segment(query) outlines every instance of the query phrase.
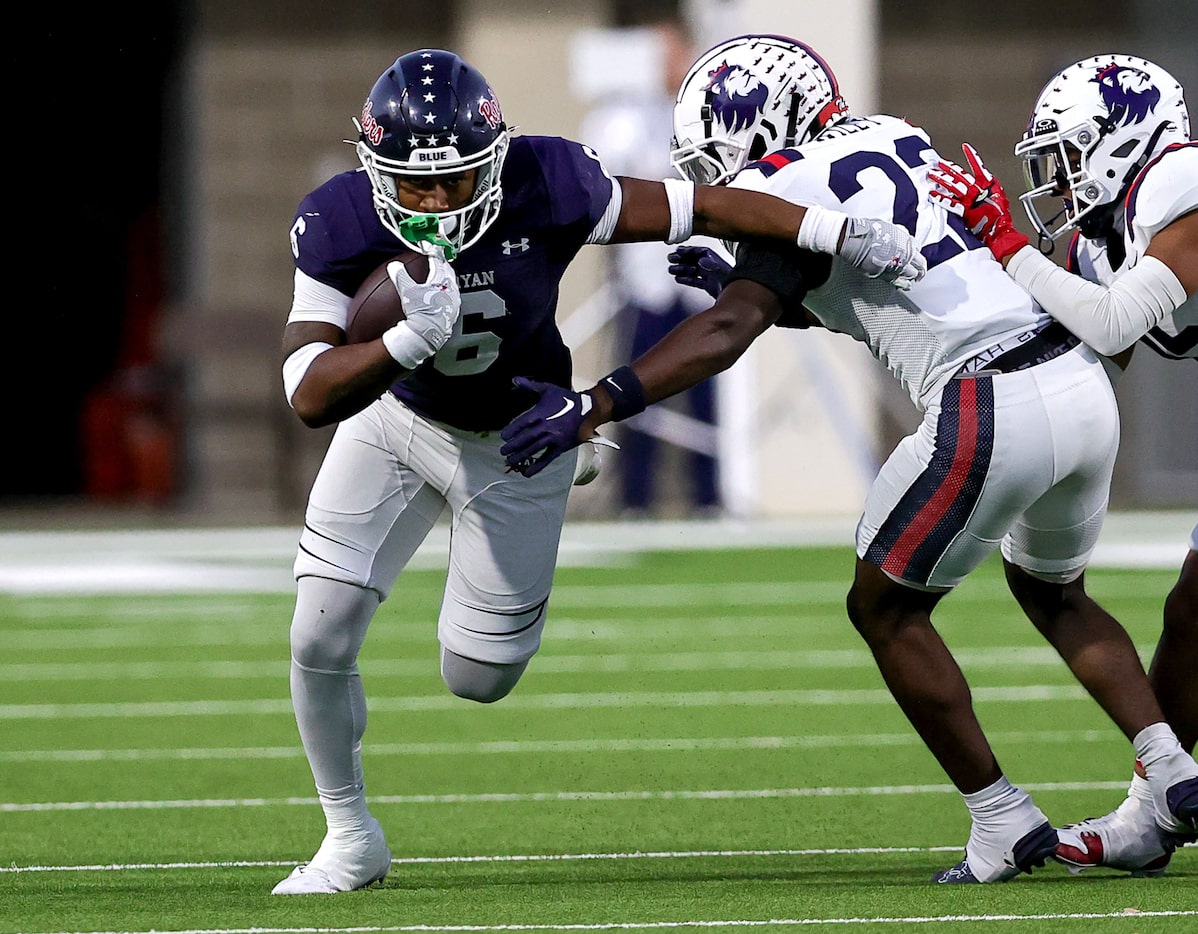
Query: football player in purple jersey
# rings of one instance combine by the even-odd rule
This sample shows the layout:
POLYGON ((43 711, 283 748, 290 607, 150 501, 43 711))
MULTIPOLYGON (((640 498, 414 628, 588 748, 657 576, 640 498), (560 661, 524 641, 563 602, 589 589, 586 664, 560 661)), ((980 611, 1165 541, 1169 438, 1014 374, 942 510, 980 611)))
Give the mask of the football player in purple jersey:
POLYGON ((908 286, 924 267, 909 234, 896 225, 821 209, 804 209, 767 195, 685 183, 612 177, 587 147, 555 136, 514 136, 485 77, 452 52, 425 48, 401 56, 376 80, 357 120, 360 169, 336 175, 302 199, 289 234, 295 263, 294 299, 283 337, 283 381, 287 399, 305 425, 339 424, 310 493, 294 569, 298 591, 291 628, 291 694, 299 731, 324 812, 327 833, 313 858, 275 886, 275 894, 329 893, 360 888, 386 876, 392 861, 382 828, 367 807, 360 754, 367 709, 356 661, 371 618, 442 513, 450 523, 449 567, 438 623, 441 676, 453 694, 482 703, 498 701, 513 689, 540 644, 575 458, 564 458, 532 482, 506 470, 498 430, 531 403, 531 394, 512 385, 516 375, 569 385, 572 360, 555 321, 561 276, 584 245, 645 240, 684 241, 694 232, 726 239, 756 237, 794 242, 799 235, 880 279, 908 286), (372 271, 407 246, 400 233, 406 220, 426 214, 438 216, 445 247, 430 247, 428 276, 416 282, 400 262, 388 267, 406 316, 376 340, 346 344, 347 310, 358 287, 372 271))
MULTIPOLYGON (((1027 130, 1014 152, 1023 162, 1027 191, 1019 197, 1046 250, 1065 236, 1070 237, 1065 270, 1048 259, 1014 228, 1005 191, 969 144, 962 147, 970 169, 946 162, 931 173, 943 197, 1045 309, 1096 350, 1112 358, 1107 371, 1116 382, 1139 343, 1170 359, 1198 358, 1198 143, 1190 139, 1189 118, 1180 82, 1157 64, 1125 53, 1088 57, 1062 70, 1045 85, 1033 107, 1027 130)), ((1142 759, 1137 759, 1126 799, 1111 813, 1061 829, 1057 857, 1074 871, 1102 865, 1146 877, 1163 873, 1177 845, 1195 839, 1194 828, 1180 827, 1155 805, 1142 759)), ((1179 578, 1165 601, 1162 633, 1148 672, 1163 712, 1183 748, 1193 753, 1198 736, 1198 526, 1194 527, 1179 578)))
MULTIPOLYGON (((857 561, 846 607, 900 707, 960 793, 972 820, 963 860, 932 877, 940 884, 1004 882, 1057 856, 1058 833, 1027 792, 1007 779, 973 709, 969 683, 931 621, 937 603, 995 551, 1001 550, 1008 586, 1031 622, 1062 656, 1077 679, 1133 743, 1144 766, 1160 826, 1183 831, 1198 824, 1198 764, 1181 746, 1166 721, 1126 630, 1085 593, 1084 572, 1105 518, 1119 429, 1116 399, 1100 358, 1014 282, 961 218, 934 197, 930 170, 942 161, 924 130, 892 115, 849 116, 827 65, 809 46, 780 36, 745 36, 720 44, 700 57, 680 90, 675 111, 675 162, 689 175, 811 204, 888 218, 912 231, 928 263, 927 273, 906 292, 864 277, 838 259, 779 242, 742 242, 713 307, 683 322, 650 350, 584 392, 537 382, 538 402, 502 430, 509 465, 533 478, 607 422, 621 420, 730 366, 762 332, 785 317, 818 325, 862 341, 907 389, 924 420, 889 456, 870 488, 856 533, 857 561), (777 100, 791 87, 788 119, 744 119, 754 101, 777 100), (783 148, 773 150, 779 124, 800 129, 783 148), (716 105, 731 87, 734 111, 716 105)), ((682 275, 693 263, 680 256, 674 264, 682 275)))

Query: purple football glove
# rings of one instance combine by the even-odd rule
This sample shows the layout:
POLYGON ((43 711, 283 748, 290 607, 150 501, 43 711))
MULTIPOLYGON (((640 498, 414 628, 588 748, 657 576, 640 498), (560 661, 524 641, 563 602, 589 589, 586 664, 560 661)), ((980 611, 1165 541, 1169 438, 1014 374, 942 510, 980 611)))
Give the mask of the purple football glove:
POLYGON ((712 249, 699 246, 681 246, 668 255, 669 262, 668 271, 678 283, 701 289, 708 293, 712 298, 717 298, 721 291, 732 267, 712 249))
POLYGON ((547 383, 531 380, 524 377, 514 377, 513 384, 516 388, 536 393, 539 397, 534 405, 513 419, 501 432, 501 438, 506 442, 499 448, 510 470, 516 471, 527 477, 535 476, 559 456, 580 444, 579 431, 582 421, 593 405, 590 395, 547 383))

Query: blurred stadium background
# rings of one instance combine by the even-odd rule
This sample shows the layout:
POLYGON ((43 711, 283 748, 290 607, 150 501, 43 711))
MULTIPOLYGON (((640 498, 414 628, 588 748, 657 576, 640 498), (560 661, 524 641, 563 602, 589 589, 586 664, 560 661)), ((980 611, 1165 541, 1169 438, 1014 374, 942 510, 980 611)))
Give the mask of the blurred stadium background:
MULTIPOLYGON (((304 429, 287 409, 280 389, 278 343, 292 293, 287 231, 300 196, 333 171, 354 167, 350 120, 374 79, 399 53, 425 45, 456 49, 490 78, 510 122, 525 132, 573 136, 604 84, 636 76, 637 31, 656 16, 677 15, 691 26, 697 50, 742 31, 787 34, 810 43, 829 60, 854 111, 895 113, 927 128, 943 154, 954 158, 963 139, 974 143, 1011 190, 1022 183, 1011 151, 1035 94, 1053 71, 1083 56, 1117 49, 1157 60, 1198 95, 1198 4, 1189 0, 1071 0, 1023 5, 976 0, 788 0, 345 0, 341 3, 173 0, 122 13, 106 8, 28 10, 32 21, 5 51, 16 106, 10 112, 10 280, 19 286, 9 306, 10 360, 4 371, 8 426, 0 476, 0 527, 10 529, 112 525, 296 525, 329 433, 304 429)), ((847 338, 774 334, 721 381, 724 509, 736 518, 819 518, 855 514, 875 465, 915 421, 900 388, 847 338)), ((1198 506, 1198 367, 1159 360, 1139 353, 1119 391, 1126 424, 1112 506, 1118 509, 1171 509, 1198 506)), ((560 318, 578 353, 578 378, 600 375, 612 354, 605 332, 600 248, 587 248, 566 282, 560 318)), ((611 484, 602 479, 574 496, 575 516, 597 520, 616 514, 611 484)), ((659 430, 687 441, 687 427, 665 422, 659 430)), ((666 502, 665 519, 685 509, 666 502)))

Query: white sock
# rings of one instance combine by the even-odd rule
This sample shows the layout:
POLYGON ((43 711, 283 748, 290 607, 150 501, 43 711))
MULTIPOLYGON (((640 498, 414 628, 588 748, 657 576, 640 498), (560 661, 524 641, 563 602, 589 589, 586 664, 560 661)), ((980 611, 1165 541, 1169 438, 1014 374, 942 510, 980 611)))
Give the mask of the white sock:
POLYGON ((361 762, 361 738, 365 724, 365 697, 357 671, 350 673, 320 671, 306 668, 293 661, 291 668, 292 700, 298 727, 330 833, 336 834, 362 828, 367 813, 361 762))
POLYGON ((1004 775, 992 784, 976 792, 961 795, 975 820, 986 822, 1002 816, 1027 798, 1026 793, 1011 784, 1004 775))
POLYGON ((1184 752, 1175 734, 1166 722, 1162 721, 1144 728, 1132 740, 1139 760, 1150 775, 1153 764, 1168 757, 1184 752))
POLYGON ((1151 804, 1153 798, 1150 785, 1147 779, 1137 772, 1133 774, 1128 790, 1128 798, 1137 800, 1151 804))

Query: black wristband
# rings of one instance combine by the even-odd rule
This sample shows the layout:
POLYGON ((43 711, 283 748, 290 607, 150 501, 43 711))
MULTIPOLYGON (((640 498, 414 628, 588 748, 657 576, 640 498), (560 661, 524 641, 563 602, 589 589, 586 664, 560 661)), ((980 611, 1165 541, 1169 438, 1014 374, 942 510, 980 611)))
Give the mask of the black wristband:
POLYGON ((640 413, 646 408, 644 388, 639 379, 631 367, 626 365, 617 369, 602 379, 600 383, 611 398, 613 403, 611 415, 611 421, 620 421, 640 413))

